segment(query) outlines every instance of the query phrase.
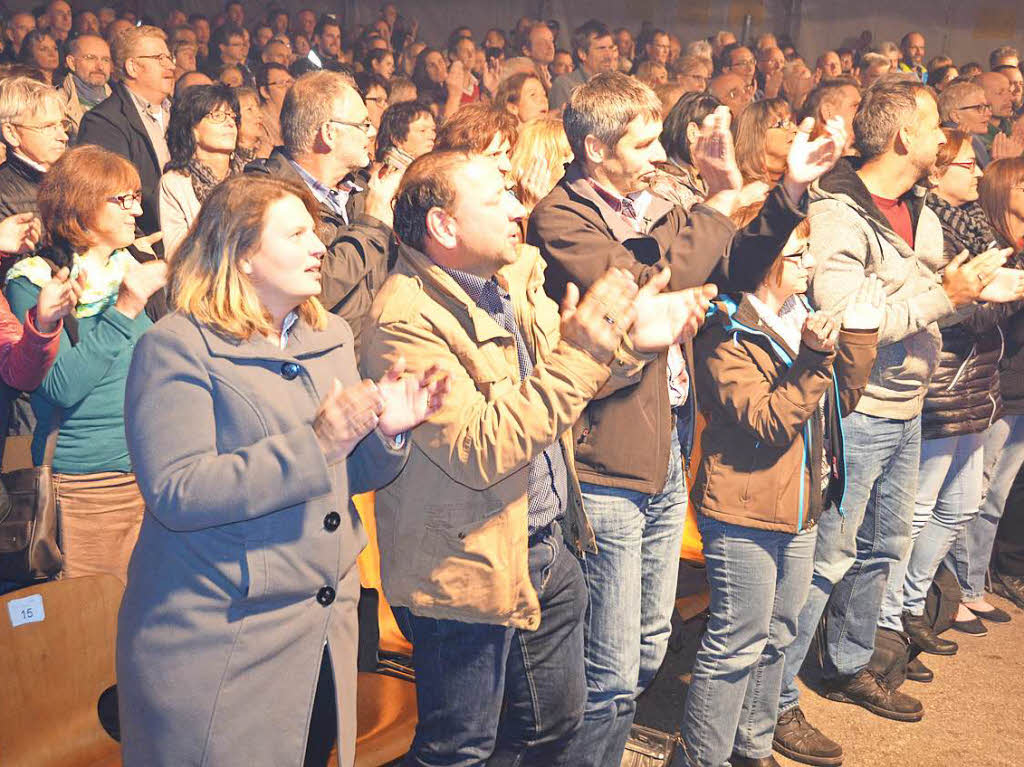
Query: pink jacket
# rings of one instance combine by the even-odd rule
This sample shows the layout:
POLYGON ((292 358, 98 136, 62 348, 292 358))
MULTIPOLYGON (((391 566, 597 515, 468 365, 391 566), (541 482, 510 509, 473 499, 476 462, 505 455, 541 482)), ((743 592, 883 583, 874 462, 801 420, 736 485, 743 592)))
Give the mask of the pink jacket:
POLYGON ((51 367, 58 352, 62 322, 52 333, 44 334, 36 327, 36 308, 30 311, 23 326, 12 312, 6 299, 0 294, 0 379, 17 390, 32 391, 38 387, 51 367))

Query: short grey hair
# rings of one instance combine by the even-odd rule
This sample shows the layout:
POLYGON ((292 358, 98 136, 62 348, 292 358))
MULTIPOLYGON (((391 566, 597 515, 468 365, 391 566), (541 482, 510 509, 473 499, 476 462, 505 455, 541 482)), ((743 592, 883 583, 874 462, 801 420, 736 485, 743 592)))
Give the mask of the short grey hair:
POLYGON ((953 113, 965 104, 974 99, 984 97, 984 91, 980 86, 972 82, 963 81, 951 83, 943 90, 938 99, 938 105, 941 121, 946 122, 958 122, 953 113))
POLYGON ((53 87, 26 76, 14 76, 0 80, 0 123, 18 123, 37 116, 49 107, 55 106, 59 109, 62 119, 65 114, 64 103, 58 92, 53 87))
POLYGON ((854 118, 853 125, 855 137, 854 145, 864 160, 874 159, 889 150, 899 130, 911 124, 915 118, 918 95, 923 93, 935 98, 930 88, 917 81, 911 82, 900 79, 890 79, 879 81, 863 93, 862 102, 854 118))
POLYGON ((282 140, 287 152, 294 154, 304 154, 312 150, 316 136, 321 126, 333 117, 334 102, 350 89, 358 96, 353 79, 348 74, 324 70, 307 73, 299 77, 288 91, 283 101, 280 118, 282 140))
POLYGON ((655 121, 661 121, 661 103, 653 89, 633 78, 618 72, 598 74, 573 92, 563 114, 563 122, 568 140, 578 162, 582 162, 585 157, 585 140, 588 135, 593 135, 609 146, 616 145, 626 131, 630 122, 638 116, 644 116, 655 121))

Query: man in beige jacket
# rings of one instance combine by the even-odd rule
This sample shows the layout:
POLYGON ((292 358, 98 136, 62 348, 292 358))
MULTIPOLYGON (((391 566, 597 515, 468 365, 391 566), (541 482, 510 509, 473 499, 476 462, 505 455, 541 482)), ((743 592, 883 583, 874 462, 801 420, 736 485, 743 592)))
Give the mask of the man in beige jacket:
POLYGON ((594 551, 593 535, 582 508, 572 451, 571 427, 589 400, 634 382, 653 352, 694 333, 714 288, 659 294, 670 275, 658 274, 641 290, 624 270, 611 269, 583 298, 571 287, 561 313, 543 291, 543 261, 535 249, 517 245, 522 207, 508 195, 494 160, 457 152, 433 152, 415 161, 406 172, 395 204, 395 233, 403 243, 396 268, 376 298, 363 342, 362 366, 370 377, 402 358, 413 372, 438 363, 449 373, 452 389, 445 407, 411 433, 412 451, 404 473, 377 494, 376 508, 383 588, 414 648, 419 719, 410 757, 411 764, 462 764, 509 760, 553 767, 569 763, 568 745, 581 720, 585 693, 582 623, 587 597, 579 562, 566 547, 594 551))

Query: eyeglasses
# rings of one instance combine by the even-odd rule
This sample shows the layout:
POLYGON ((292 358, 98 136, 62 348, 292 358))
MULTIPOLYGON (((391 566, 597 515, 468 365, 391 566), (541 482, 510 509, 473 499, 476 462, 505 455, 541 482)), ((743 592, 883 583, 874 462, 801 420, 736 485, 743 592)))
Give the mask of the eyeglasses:
POLYGON ((732 68, 751 68, 755 66, 755 59, 741 59, 743 60, 734 61, 730 64, 732 68))
POLYGON ((74 58, 88 64, 92 64, 96 62, 100 62, 104 64, 110 65, 112 64, 112 60, 110 56, 99 56, 92 54, 84 54, 86 55, 75 56, 74 58))
POLYGON ((11 124, 17 127, 38 132, 43 135, 54 136, 62 134, 68 135, 73 129, 73 123, 69 120, 62 120, 57 122, 40 125, 35 125, 12 123, 11 124))
POLYGON ((388 99, 385 95, 381 97, 367 97, 363 100, 368 103, 371 102, 378 104, 383 107, 386 107, 388 103, 388 99))
POLYGON ((234 112, 228 111, 214 111, 205 115, 203 119, 208 119, 213 124, 222 124, 228 121, 235 122, 238 120, 237 116, 234 112))
POLYGON ((971 111, 991 112, 991 106, 988 104, 973 104, 968 106, 959 107, 958 110, 962 111, 973 110, 971 111))
POLYGON ((352 122, 331 118, 328 122, 347 126, 357 128, 361 130, 368 135, 374 128, 373 124, 368 119, 361 122, 352 122))
POLYGON ((149 59, 157 61, 160 65, 174 65, 176 61, 175 57, 166 53, 159 53, 161 54, 143 55, 139 55, 131 57, 137 59, 149 59))
POLYGON ((135 191, 114 196, 106 199, 107 201, 118 205, 123 211, 130 211, 137 203, 141 205, 142 199, 142 195, 141 191, 135 191))
POLYGON ((811 260, 810 253, 810 242, 804 242, 800 249, 793 253, 789 253, 783 254, 783 258, 787 259, 796 264, 806 265, 811 260))
POLYGON ((290 88, 294 83, 294 79, 289 79, 273 82, 268 82, 266 87, 281 87, 290 88))
POLYGON ((783 118, 776 121, 769 125, 769 129, 780 129, 787 130, 794 127, 795 124, 793 122, 790 118, 783 118))
POLYGON ((948 165, 952 167, 957 167, 962 168, 971 172, 977 167, 977 162, 976 160, 977 159, 965 162, 950 162, 948 165))

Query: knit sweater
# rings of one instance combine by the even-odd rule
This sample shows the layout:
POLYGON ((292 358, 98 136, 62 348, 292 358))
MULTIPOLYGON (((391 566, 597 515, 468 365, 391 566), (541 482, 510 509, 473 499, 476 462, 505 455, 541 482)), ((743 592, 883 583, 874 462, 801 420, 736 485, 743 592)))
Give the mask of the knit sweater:
POLYGON ((907 193, 914 230, 914 249, 897 235, 879 210, 851 164, 844 160, 810 188, 811 251, 816 262, 808 293, 812 305, 838 317, 865 277, 875 273, 884 285, 887 297, 878 339, 878 353, 866 388, 855 410, 868 415, 906 421, 920 415, 928 385, 940 358, 941 338, 937 322, 955 313, 938 276, 921 261, 939 262, 943 260, 943 233, 937 216, 923 205, 923 195, 907 193))

